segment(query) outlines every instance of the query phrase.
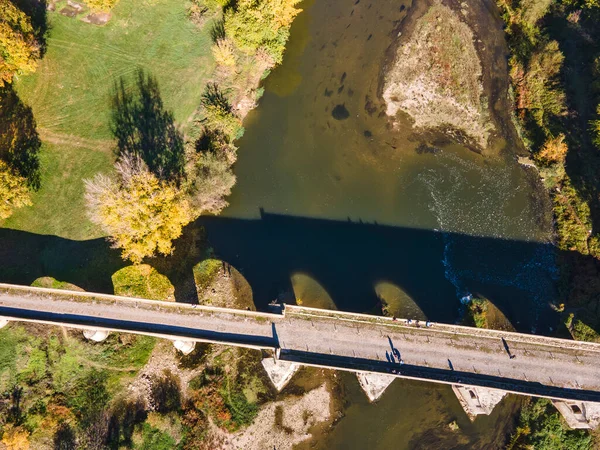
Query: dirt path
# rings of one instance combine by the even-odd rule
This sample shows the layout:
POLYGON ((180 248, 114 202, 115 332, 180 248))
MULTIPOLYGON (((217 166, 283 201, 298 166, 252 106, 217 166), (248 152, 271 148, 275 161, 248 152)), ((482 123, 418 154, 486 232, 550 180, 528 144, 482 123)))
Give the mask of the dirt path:
POLYGON ((46 128, 39 127, 38 130, 40 136, 42 140, 56 145, 65 145, 82 148, 93 151, 110 152, 114 146, 113 140, 96 140, 83 138, 68 134, 54 132, 46 128))

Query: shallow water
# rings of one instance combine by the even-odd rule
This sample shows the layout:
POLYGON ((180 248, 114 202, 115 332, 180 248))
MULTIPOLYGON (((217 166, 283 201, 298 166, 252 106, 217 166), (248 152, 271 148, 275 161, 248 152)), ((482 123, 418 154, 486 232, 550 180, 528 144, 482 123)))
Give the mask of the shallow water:
MULTIPOLYGON (((246 134, 239 143, 239 159, 234 168, 239 181, 222 216, 204 221, 216 255, 238 268, 249 280, 258 308, 277 298, 311 306, 373 312, 381 311, 381 297, 396 314, 453 323, 460 317, 460 297, 476 292, 489 298, 519 330, 547 330, 552 318, 548 304, 554 294, 554 268, 548 214, 531 174, 515 162, 506 113, 500 110, 496 125, 499 133, 483 156, 438 136, 422 137, 403 119, 393 128, 378 95, 381 68, 386 64, 386 53, 407 14, 414 6, 404 1, 322 0, 302 3, 303 12, 295 22, 283 64, 268 77, 262 102, 245 120, 246 134)), ((496 448, 517 401, 513 398, 506 399, 491 416, 468 421, 449 387, 396 380, 379 403, 370 406, 352 376, 344 375, 348 405, 344 417, 327 437, 319 440, 318 448, 496 448), (456 419, 462 431, 452 432, 445 425, 456 419)), ((478 3, 471 13, 481 16, 481 28, 491 28, 483 43, 496 72, 489 83, 490 104, 501 107, 505 104, 492 96, 506 93, 505 49, 499 22, 486 12, 490 5, 478 3)))

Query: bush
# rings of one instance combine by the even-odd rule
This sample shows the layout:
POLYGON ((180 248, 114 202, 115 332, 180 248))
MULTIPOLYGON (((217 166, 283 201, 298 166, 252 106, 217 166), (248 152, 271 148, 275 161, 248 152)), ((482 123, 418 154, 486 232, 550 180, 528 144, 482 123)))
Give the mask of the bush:
POLYGON ((140 264, 126 267, 114 273, 111 278, 114 288, 115 295, 167 301, 175 301, 174 294, 175 289, 167 277, 159 273, 152 267, 146 264, 140 264))
POLYGON ((227 137, 227 141, 231 142, 241 137, 244 131, 241 120, 233 113, 232 107, 224 93, 216 83, 209 83, 202 97, 202 101, 204 120, 205 126, 210 129, 219 131, 227 137))
POLYGON ((77 291, 81 292, 85 290, 73 284, 66 282, 59 281, 52 277, 40 277, 33 281, 31 285, 32 287, 36 287, 47 288, 68 290, 77 291))
POLYGON ((176 447, 176 442, 171 436, 148 424, 149 423, 144 423, 142 427, 142 438, 143 440, 141 444, 138 448, 141 450, 170 450, 176 447))
POLYGON ((215 278, 219 273, 223 266, 223 262, 219 260, 213 259, 207 259, 194 266, 193 271, 195 281, 198 292, 201 292, 208 288, 215 278))
POLYGON ((216 41, 212 48, 212 52, 216 62, 220 65, 230 67, 235 66, 236 63, 234 51, 234 47, 232 41, 226 38, 221 38, 216 41))
POLYGON ((597 110, 597 114, 598 118, 597 119, 592 121, 590 125, 591 125, 591 132, 594 145, 600 150, 600 105, 598 105, 597 110))
POLYGON ((84 429, 100 418, 109 400, 109 395, 107 389, 108 374, 104 371, 99 371, 93 367, 84 377, 79 380, 72 396, 69 397, 69 406, 74 410, 77 415, 79 425, 84 429))
POLYGON ((588 432, 583 430, 570 430, 561 418, 559 413, 548 399, 529 399, 526 405, 522 408, 517 429, 510 442, 509 449, 526 448, 534 448, 538 450, 592 450, 592 438, 588 432))
POLYGON ((582 200, 577 192, 572 186, 568 180, 564 180, 561 189, 553 195, 554 212, 558 234, 557 245, 562 250, 578 251, 580 253, 585 255, 589 253, 587 244, 591 228, 590 210, 588 204, 582 200))
POLYGON ((195 155, 190 162, 187 175, 188 179, 187 191, 192 205, 197 215, 204 213, 217 214, 221 212, 228 204, 225 198, 231 194, 231 190, 236 182, 236 178, 225 155, 211 152, 204 152, 195 155))
POLYGON ((11 171, 8 166, 4 161, 0 160, 0 197, 3 201, 0 201, 0 220, 8 218, 13 214, 14 210, 26 206, 31 206, 32 204, 29 190, 27 186, 27 180, 11 171))
POLYGON ((536 155, 536 159, 543 164, 547 165, 555 163, 563 164, 567 155, 568 147, 564 141, 565 139, 565 135, 561 133, 555 138, 551 137, 547 139, 543 146, 536 155))
POLYGON ((109 12, 118 2, 118 0, 85 0, 85 2, 93 11, 98 12, 109 12))
POLYGON ((225 26, 226 34, 231 37, 237 46, 244 51, 253 54, 260 48, 264 48, 277 64, 281 63, 286 43, 289 37, 289 28, 294 18, 301 11, 294 6, 301 0, 238 0, 233 8, 229 9, 225 15, 225 26))
POLYGON ((488 328, 487 314, 488 308, 488 299, 474 298, 467 305, 468 310, 467 310, 470 321, 475 327, 480 328, 488 328))

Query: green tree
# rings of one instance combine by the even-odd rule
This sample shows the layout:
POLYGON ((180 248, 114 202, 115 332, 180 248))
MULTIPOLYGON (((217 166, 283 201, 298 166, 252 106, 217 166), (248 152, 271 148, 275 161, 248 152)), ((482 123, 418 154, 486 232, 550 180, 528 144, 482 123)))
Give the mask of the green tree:
POLYGON ((600 105, 598 105, 597 110, 597 119, 592 121, 591 124, 591 128, 592 138, 595 146, 600 150, 600 105))
POLYGON ((147 257, 160 253, 166 255, 173 252, 172 241, 181 235, 183 227, 192 220, 191 206, 177 185, 160 180, 150 171, 139 156, 126 155, 116 164, 117 174, 116 180, 100 173, 90 180, 85 180, 86 196, 91 220, 101 226, 107 234, 114 247, 122 249, 122 259, 128 259, 137 264, 147 257))
POLYGON ((241 50, 254 54, 261 47, 265 49, 276 63, 281 63, 285 45, 289 37, 289 29, 293 20, 300 10, 295 7, 301 0, 240 0, 235 3, 235 7, 228 10, 225 15, 225 29, 227 36, 231 37, 235 43, 241 50))
POLYGON ((225 199, 231 192, 232 187, 235 186, 236 178, 225 155, 221 153, 205 151, 195 154, 190 160, 187 172, 188 180, 187 190, 189 194, 192 205, 198 216, 203 213, 218 214, 229 204, 225 199))
POLYGON ((34 72, 37 66, 37 60, 40 55, 39 45, 36 39, 34 29, 28 16, 18 9, 13 3, 8 0, 0 0, 0 87, 12 82, 14 75, 25 75, 34 72))
POLYGON ((29 190, 26 184, 26 179, 13 173, 5 162, 0 159, 0 219, 5 219, 11 216, 15 209, 25 206, 32 205, 29 190))

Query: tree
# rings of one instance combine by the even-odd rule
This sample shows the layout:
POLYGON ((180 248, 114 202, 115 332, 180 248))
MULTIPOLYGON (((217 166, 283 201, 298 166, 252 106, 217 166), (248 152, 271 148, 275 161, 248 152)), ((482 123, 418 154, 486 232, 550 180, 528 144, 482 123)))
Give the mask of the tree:
POLYGON ((281 63, 282 57, 289 34, 289 28, 294 18, 301 11, 294 6, 301 0, 239 0, 234 8, 229 9, 225 15, 225 30, 227 35, 232 38, 236 45, 242 50, 253 54, 261 47, 267 50, 276 63, 281 63))
POLYGON ((28 16, 18 9, 13 3, 8 0, 0 0, 0 87, 11 83, 15 75, 25 75, 35 71, 40 52, 34 29, 28 16))
POLYGON ((115 248, 121 248, 123 259, 128 259, 137 264, 147 257, 160 253, 166 255, 173 252, 172 241, 181 235, 183 227, 192 220, 191 206, 181 191, 174 184, 160 180, 151 172, 139 156, 126 154, 116 163, 117 176, 116 180, 100 173, 90 180, 85 180, 86 198, 91 220, 101 226, 109 235, 109 239, 115 248))
POLYGON ((15 209, 18 208, 31 205, 30 193, 26 185, 26 179, 13 173, 5 162, 0 159, 0 219, 5 219, 11 216, 15 209))
POLYGON ((197 154, 190 161, 187 174, 188 180, 188 184, 187 189, 193 206, 198 215, 202 213, 218 214, 229 204, 225 199, 231 192, 232 187, 235 186, 236 178, 232 171, 229 163, 224 155, 214 152, 205 151, 197 154))

